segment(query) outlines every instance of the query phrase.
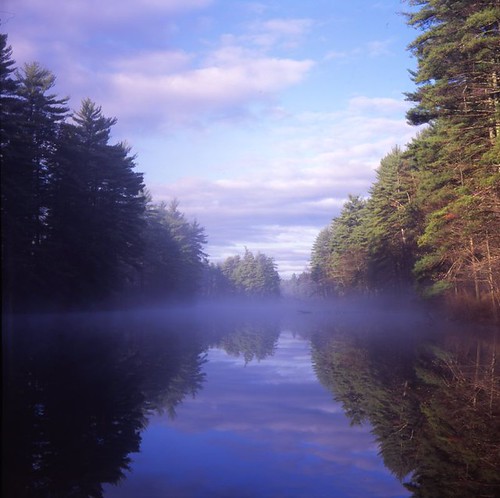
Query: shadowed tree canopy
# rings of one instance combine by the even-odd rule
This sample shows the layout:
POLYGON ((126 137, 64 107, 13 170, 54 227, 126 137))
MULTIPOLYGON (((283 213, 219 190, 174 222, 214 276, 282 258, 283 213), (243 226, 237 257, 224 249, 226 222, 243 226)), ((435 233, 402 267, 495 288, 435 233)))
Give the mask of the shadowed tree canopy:
POLYGON ((105 117, 101 107, 88 98, 82 101, 80 109, 70 115, 67 100, 52 93, 56 76, 35 62, 16 70, 6 35, 0 35, 0 100, 2 199, 2 306, 5 311, 83 307, 119 303, 124 297, 138 299, 142 293, 158 292, 158 298, 166 295, 191 296, 198 292, 206 258, 203 249, 206 239, 203 228, 196 222, 188 222, 175 201, 169 206, 146 207, 147 203, 142 174, 135 171, 136 159, 129 146, 122 142, 111 143, 116 118, 105 117))

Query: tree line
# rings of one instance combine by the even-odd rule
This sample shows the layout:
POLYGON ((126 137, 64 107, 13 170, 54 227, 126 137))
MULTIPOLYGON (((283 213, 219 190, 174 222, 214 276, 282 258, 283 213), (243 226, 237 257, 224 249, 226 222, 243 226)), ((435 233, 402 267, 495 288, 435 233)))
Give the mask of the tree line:
MULTIPOLYGON (((188 220, 175 200, 169 204, 153 202, 143 181, 143 174, 135 171, 136 159, 127 143, 110 143, 112 129, 117 119, 104 116, 101 107, 88 98, 83 100, 79 110, 70 113, 67 97, 61 99, 53 91, 56 76, 35 62, 16 68, 6 34, 0 37, 0 127, 2 254, 2 309, 7 311, 25 309, 72 308, 127 299, 190 298, 201 292, 211 270, 204 250, 207 239, 204 228, 195 221, 188 220)), ((267 272, 274 269, 271 293, 276 289, 277 272, 271 259, 259 254, 255 259, 258 283, 244 283, 244 293, 265 293, 267 272)), ((241 278, 227 278, 241 295, 241 278)), ((243 258, 246 266, 242 273, 250 271, 250 253, 243 258)))
POLYGON ((261 253, 254 254, 245 247, 244 255, 230 256, 221 263, 209 265, 206 272, 204 289, 207 296, 267 298, 280 296, 280 277, 274 259, 261 253))
POLYGON ((397 292, 416 287, 426 296, 439 296, 458 309, 496 315, 500 306, 500 127, 500 8, 497 1, 448 1, 408 0, 414 10, 407 14, 407 23, 421 31, 408 48, 419 63, 412 76, 417 89, 406 96, 413 104, 406 117, 412 125, 427 125, 405 148, 395 147, 381 162, 368 197, 350 196, 340 213, 316 238, 311 254, 311 276, 319 293, 324 295, 391 290, 397 292))

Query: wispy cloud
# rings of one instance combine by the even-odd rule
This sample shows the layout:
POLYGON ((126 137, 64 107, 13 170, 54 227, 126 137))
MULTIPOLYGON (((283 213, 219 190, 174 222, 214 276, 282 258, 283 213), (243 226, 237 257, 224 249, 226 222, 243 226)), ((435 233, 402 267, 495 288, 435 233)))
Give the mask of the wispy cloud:
POLYGON ((201 13, 213 2, 209 0, 165 1, 148 0, 140 4, 130 0, 119 3, 113 0, 106 2, 76 0, 71 2, 38 2, 22 0, 14 4, 8 0, 7 6, 13 13, 13 23, 24 25, 30 23, 30 37, 13 36, 14 54, 21 62, 35 60, 45 63, 58 76, 61 88, 71 89, 73 106, 77 107, 81 99, 88 96, 101 103, 106 114, 119 117, 120 124, 129 129, 137 123, 144 129, 168 131, 171 127, 200 125, 209 120, 239 118, 251 114, 251 106, 275 107, 274 100, 278 93, 303 81, 314 66, 314 60, 273 55, 272 50, 278 46, 294 45, 306 34, 312 23, 306 19, 270 19, 252 23, 240 32, 229 32, 206 41, 204 49, 200 52, 202 33, 196 33, 196 24, 204 25, 197 17, 190 18, 189 29, 193 30, 195 48, 171 49, 168 40, 180 33, 172 33, 157 24, 161 21, 165 25, 183 21, 186 10, 201 13), (22 17, 25 9, 30 12, 30 17, 22 17), (58 39, 51 36, 54 31, 60 32, 58 39))
POLYGON ((363 57, 375 58, 393 55, 392 47, 395 41, 392 39, 386 39, 384 40, 373 40, 361 45, 352 47, 352 48, 340 50, 331 50, 327 52, 324 58, 325 61, 333 60, 337 60, 345 63, 351 60, 357 60, 363 57))
POLYGON ((305 36, 314 26, 314 22, 310 19, 270 19, 264 21, 256 22, 251 25, 248 34, 242 36, 242 40, 250 42, 254 45, 262 48, 269 49, 279 47, 291 48, 295 47, 303 40, 305 36))
POLYGON ((66 2, 53 1, 40 2, 36 0, 4 0, 4 11, 14 17, 23 18, 25 12, 30 12, 30 17, 35 16, 52 24, 59 24, 64 29, 71 27, 79 31, 87 31, 92 28, 96 29, 105 24, 110 25, 122 24, 127 21, 134 21, 151 15, 166 14, 176 14, 205 8, 212 4, 214 0, 142 0, 139 8, 136 0, 109 0, 105 2, 98 0, 74 0, 66 2))
MULTIPOLYGON (((391 60, 396 36, 386 30, 386 14, 379 20, 383 28, 349 37, 345 31, 359 26, 359 7, 337 6, 291 9, 285 4, 254 1, 238 3, 210 0, 148 0, 138 3, 134 0, 76 0, 70 1, 4 0, 3 23, 18 62, 37 60, 57 75, 57 93, 72 96, 71 107, 78 108, 83 97, 90 97, 103 107, 104 114, 119 118, 114 132, 117 139, 127 139, 138 154, 138 170, 145 172, 147 185, 156 200, 180 199, 182 210, 205 226, 209 239, 208 251, 215 260, 248 247, 274 256, 282 272, 302 271, 307 264, 309 250, 318 231, 337 215, 348 193, 366 194, 381 158, 396 144, 405 145, 416 132, 405 123, 406 102, 386 96, 398 93, 398 84, 386 93, 365 80, 365 70, 391 60), (337 62, 354 65, 347 71, 339 71, 337 62)), ((378 11, 369 6, 365 15, 374 16, 378 11)))
POLYGON ((404 145, 410 141, 416 130, 408 125, 402 116, 407 103, 393 99, 357 96, 352 99, 345 110, 335 113, 309 113, 290 116, 283 122, 275 122, 269 133, 273 147, 265 160, 266 150, 262 151, 263 155, 237 177, 221 177, 217 179, 186 178, 167 184, 155 184, 150 187, 155 198, 167 200, 176 197, 181 200, 181 208, 207 228, 210 255, 215 261, 242 251, 244 247, 264 252, 275 258, 283 275, 302 271, 307 265, 312 245, 320 229, 339 213, 348 193, 366 195, 382 157, 396 145, 404 145))
MULTIPOLYGON (((133 70, 116 72, 108 76, 108 92, 106 108, 113 114, 119 113, 123 120, 149 118, 151 127, 156 122, 163 126, 199 124, 208 118, 215 119, 219 116, 226 116, 238 110, 242 110, 251 104, 257 102, 264 102, 277 92, 302 80, 313 65, 312 61, 299 61, 288 59, 261 58, 257 59, 245 59, 168 74, 150 74, 146 71, 133 70)), ((139 67, 144 66, 141 60, 139 67)))
POLYGON ((308 343, 283 332, 280 337, 276 354, 261 361, 247 364, 240 358, 228 357, 221 349, 210 350, 207 367, 207 383, 194 399, 187 400, 178 408, 176 420, 154 418, 144 437, 145 454, 138 456, 131 475, 119 492, 130 497, 135 486, 159 485, 175 471, 178 490, 191 488, 191 496, 209 482, 214 483, 210 491, 204 490, 203 495, 231 496, 245 494, 256 496, 331 496, 403 496, 405 492, 395 479, 391 478, 377 455, 378 449, 368 426, 351 427, 340 406, 318 383, 312 367, 308 343), (148 452, 157 446, 171 447, 173 441, 183 442, 190 449, 189 455, 183 452, 167 452, 161 464, 148 452), (224 471, 226 461, 242 463, 231 467, 231 476, 224 471), (207 450, 213 457, 206 461, 207 450))

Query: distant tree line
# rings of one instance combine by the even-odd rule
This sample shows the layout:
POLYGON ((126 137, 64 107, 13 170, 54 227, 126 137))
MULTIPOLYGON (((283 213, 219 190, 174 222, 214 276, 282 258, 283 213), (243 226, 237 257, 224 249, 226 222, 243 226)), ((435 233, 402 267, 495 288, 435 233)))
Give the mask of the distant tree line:
POLYGON ((119 296, 192 296, 199 288, 206 263, 204 229, 195 222, 188 221, 175 201, 168 205, 153 203, 146 192, 142 174, 135 172, 135 158, 125 143, 110 144, 111 129, 117 120, 104 116, 100 107, 89 99, 84 99, 78 112, 70 113, 67 106, 68 98, 60 98, 52 92, 56 77, 37 63, 27 64, 16 70, 6 35, 0 37, 0 120, 2 255, 2 306, 5 311, 25 308, 70 307, 115 299, 119 296))
POLYGON ((294 273, 288 278, 282 279, 280 289, 282 296, 290 298, 307 299, 315 295, 317 286, 313 280, 310 272, 305 271, 298 274, 294 273))
POLYGON ((222 263, 207 266, 204 289, 207 296, 225 296, 263 298, 280 296, 280 279, 274 259, 261 253, 254 254, 246 248, 243 256, 238 255, 226 258, 222 263))
POLYGON ((491 312, 497 316, 500 302, 500 8, 497 1, 470 2, 461 0, 445 1, 410 0, 409 4, 417 9, 407 15, 409 24, 422 31, 409 47, 418 62, 418 69, 412 74, 417 90, 406 97, 416 105, 406 115, 411 124, 428 126, 404 149, 395 148, 382 160, 368 199, 351 195, 339 215, 317 237, 312 250, 311 273, 319 292, 325 295, 349 293, 353 291, 376 292, 389 289, 397 292, 416 285, 424 295, 443 297, 463 310, 474 308, 479 312, 491 312))
POLYGON ((142 174, 135 171, 135 159, 126 143, 110 144, 111 131, 117 119, 105 117, 100 106, 86 98, 77 112, 70 112, 67 98, 60 98, 52 92, 56 76, 35 62, 16 69, 6 35, 0 37, 0 128, 2 252, 2 309, 6 311, 29 309, 63 309, 107 303, 149 301, 168 298, 191 298, 197 294, 263 297, 278 295, 280 279, 273 260, 263 254, 254 255, 248 250, 243 257, 230 257, 221 265, 209 264, 204 248, 207 240, 204 228, 195 221, 189 221, 179 209, 176 199, 168 204, 153 202, 145 187, 142 174))

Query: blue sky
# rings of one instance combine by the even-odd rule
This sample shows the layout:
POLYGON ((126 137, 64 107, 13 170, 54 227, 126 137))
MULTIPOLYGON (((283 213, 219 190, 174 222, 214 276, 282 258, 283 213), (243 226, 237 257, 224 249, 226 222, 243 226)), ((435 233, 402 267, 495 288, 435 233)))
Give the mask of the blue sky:
POLYGON ((408 71, 416 64, 406 49, 417 33, 406 25, 401 12, 410 8, 400 0, 286 0, 253 1, 223 0, 70 0, 3 0, 0 12, 2 31, 8 34, 18 66, 36 60, 56 74, 58 95, 69 95, 72 108, 77 109, 82 98, 89 97, 103 107, 104 114, 117 117, 113 140, 127 140, 137 157, 137 171, 144 172, 147 186, 156 201, 178 199, 182 211, 205 227, 209 242, 206 250, 213 262, 244 251, 244 247, 274 257, 283 276, 306 269, 315 236, 338 212, 349 193, 366 195, 380 159, 396 145, 404 146, 418 132, 405 121, 406 104, 403 93, 414 89, 408 71))

